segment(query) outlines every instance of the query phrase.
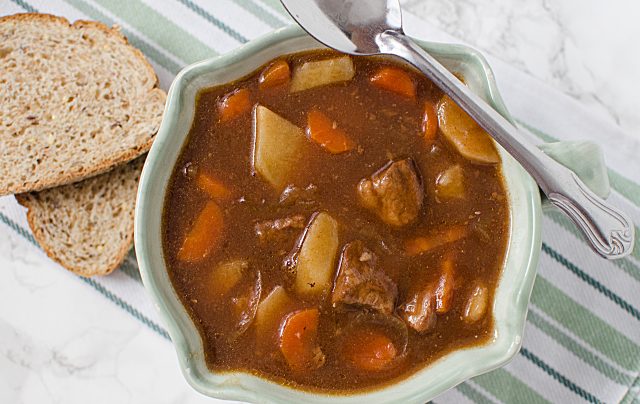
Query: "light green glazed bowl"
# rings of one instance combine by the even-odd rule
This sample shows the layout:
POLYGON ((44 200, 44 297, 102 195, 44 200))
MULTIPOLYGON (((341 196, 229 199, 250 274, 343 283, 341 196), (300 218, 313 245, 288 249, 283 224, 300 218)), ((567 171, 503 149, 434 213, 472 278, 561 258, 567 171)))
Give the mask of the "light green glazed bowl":
MULTIPOLYGON (((345 395, 335 395, 297 390, 242 372, 220 373, 210 371, 205 364, 202 341, 198 332, 171 285, 164 260, 161 238, 161 220, 166 187, 193 120, 196 95, 201 89, 229 82, 246 75, 267 62, 283 54, 324 47, 293 25, 250 42, 228 54, 191 65, 180 72, 171 86, 162 124, 144 167, 138 193, 135 222, 135 246, 143 282, 161 315, 175 346, 184 377, 197 391, 212 397, 253 402, 342 403, 383 402, 422 403, 468 379, 504 365, 517 353, 521 345, 528 303, 534 280, 541 244, 540 230, 541 200, 537 186, 532 179, 514 159, 501 149, 504 172, 511 210, 510 235, 505 263, 494 301, 495 334, 491 342, 483 346, 452 352, 429 366, 401 381, 376 390, 345 395)), ((493 75, 484 58, 474 50, 461 46, 418 42, 449 69, 464 76, 468 86, 506 118, 510 117, 498 93, 493 75)), ((554 147, 548 147, 547 152, 553 153, 554 147)), ((560 150, 566 152, 566 146, 560 145, 560 150)))

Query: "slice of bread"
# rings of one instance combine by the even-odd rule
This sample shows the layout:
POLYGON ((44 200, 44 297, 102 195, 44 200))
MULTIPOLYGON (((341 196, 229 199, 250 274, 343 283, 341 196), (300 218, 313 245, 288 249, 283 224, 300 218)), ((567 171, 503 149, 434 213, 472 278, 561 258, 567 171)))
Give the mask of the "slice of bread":
POLYGON ((111 171, 80 182, 41 191, 16 195, 17 201, 28 209, 27 219, 36 239, 48 256, 76 274, 87 277, 95 275, 106 275, 118 267, 132 246, 134 223, 134 213, 136 194, 144 157, 140 157, 132 162, 118 167, 111 171))
POLYGON ((117 165, 127 162, 148 151, 160 124, 166 96, 158 86, 157 76, 141 52, 128 44, 126 39, 118 30, 96 22, 80 21, 71 24, 64 18, 42 14, 18 14, 0 18, 0 195, 39 190, 73 182, 107 171, 117 165))

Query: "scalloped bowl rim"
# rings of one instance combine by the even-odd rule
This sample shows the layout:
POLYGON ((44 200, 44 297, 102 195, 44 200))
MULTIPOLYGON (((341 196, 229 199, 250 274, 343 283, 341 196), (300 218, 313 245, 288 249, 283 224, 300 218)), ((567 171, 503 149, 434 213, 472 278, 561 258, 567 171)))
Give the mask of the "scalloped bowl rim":
MULTIPOLYGON (((529 298, 532 291, 541 244, 540 233, 541 208, 539 191, 534 181, 515 160, 500 148, 510 205, 511 226, 509 243, 502 275, 497 288, 493 308, 496 329, 493 340, 486 345, 453 351, 430 365, 399 381, 371 390, 361 390, 348 394, 337 394, 321 391, 307 391, 284 385, 244 372, 213 372, 206 367, 200 335, 172 287, 165 267, 160 236, 162 211, 166 186, 192 123, 196 92, 200 89, 241 77, 281 54, 294 52, 304 48, 324 48, 297 26, 288 26, 254 40, 224 55, 199 62, 184 68, 176 77, 170 89, 161 126, 145 163, 138 191, 135 218, 135 246, 143 283, 167 328, 176 349, 182 373, 190 385, 198 391, 211 397, 256 402, 280 402, 284 401, 354 403, 367 399, 377 402, 424 402, 468 379, 502 366, 510 361, 521 346, 529 298), (256 63, 248 63, 245 59, 253 59, 256 63)), ((498 92, 493 74, 485 59, 477 51, 464 46, 416 41, 449 68, 464 74, 469 86, 505 117, 511 118, 498 92)))

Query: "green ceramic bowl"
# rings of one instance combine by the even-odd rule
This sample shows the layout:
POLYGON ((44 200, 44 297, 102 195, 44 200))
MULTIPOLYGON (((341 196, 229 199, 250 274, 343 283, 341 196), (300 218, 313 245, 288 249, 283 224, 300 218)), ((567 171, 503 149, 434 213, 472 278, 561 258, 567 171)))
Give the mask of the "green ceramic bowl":
MULTIPOLYGON (((143 282, 158 309, 174 343, 184 377, 199 392, 213 397, 254 402, 303 402, 308 403, 331 402, 339 403, 384 402, 423 403, 450 388, 470 378, 504 365, 517 353, 521 345, 528 303, 534 280, 541 244, 540 230, 541 200, 537 186, 532 179, 514 159, 501 150, 504 172, 511 210, 510 236, 506 258, 494 301, 495 332, 491 342, 483 346, 452 352, 429 366, 401 381, 379 389, 347 395, 334 395, 297 390, 242 372, 219 373, 210 371, 205 364, 202 342, 198 332, 171 285, 164 260, 161 239, 161 218, 166 188, 171 174, 192 123, 196 95, 201 89, 232 81, 249 73, 265 63, 283 54, 323 47, 297 27, 287 27, 252 41, 228 54, 191 65, 180 72, 171 86, 161 127, 146 162, 139 187, 135 225, 135 245, 143 282)), ((464 76, 469 87, 506 118, 510 117, 498 93, 492 73, 484 58, 474 50, 460 46, 418 42, 449 69, 464 76)))

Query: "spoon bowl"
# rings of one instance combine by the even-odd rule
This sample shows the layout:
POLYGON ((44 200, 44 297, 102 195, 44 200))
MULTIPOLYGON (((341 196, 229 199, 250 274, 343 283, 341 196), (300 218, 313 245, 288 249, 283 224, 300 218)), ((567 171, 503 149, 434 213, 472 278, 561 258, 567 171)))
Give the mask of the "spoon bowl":
POLYGON ((298 21, 309 34, 319 41, 332 48, 348 54, 357 55, 372 55, 384 52, 380 47, 380 38, 383 33, 389 31, 402 32, 401 8, 398 0, 348 1, 343 0, 307 1, 292 0, 294 1, 283 1, 283 5, 296 21, 298 21))

